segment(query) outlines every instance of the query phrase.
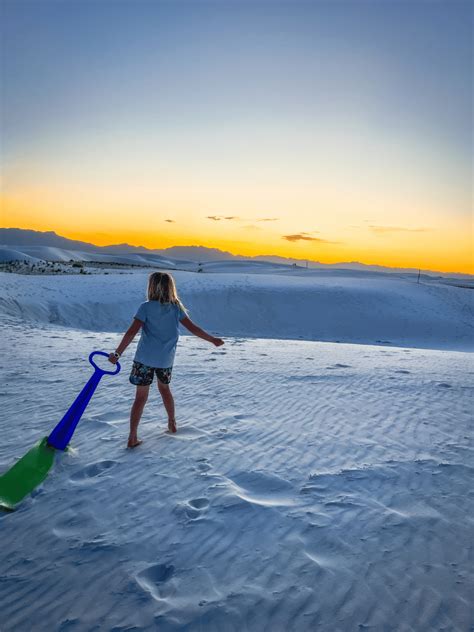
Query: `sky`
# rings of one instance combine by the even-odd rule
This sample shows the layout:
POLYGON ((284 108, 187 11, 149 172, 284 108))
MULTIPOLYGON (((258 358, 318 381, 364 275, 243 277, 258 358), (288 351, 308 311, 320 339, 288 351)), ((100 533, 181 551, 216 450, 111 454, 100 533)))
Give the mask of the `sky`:
POLYGON ((157 249, 177 245, 203 245, 245 255, 273 254, 330 263, 345 261, 474 273, 472 199, 472 3, 459 0, 202 1, 198 0, 1 0, 1 98, 2 226, 45 230, 102 245, 125 242, 157 249))

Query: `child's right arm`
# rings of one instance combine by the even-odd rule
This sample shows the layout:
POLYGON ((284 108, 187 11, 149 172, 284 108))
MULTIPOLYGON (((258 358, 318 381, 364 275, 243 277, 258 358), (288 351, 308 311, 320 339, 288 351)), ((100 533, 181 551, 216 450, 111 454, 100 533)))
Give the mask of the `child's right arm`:
MULTIPOLYGON (((119 345, 116 350, 119 357, 125 350, 132 341, 144 323, 135 317, 133 322, 125 333, 119 345)), ((114 364, 117 362, 118 358, 114 353, 111 353, 108 358, 110 362, 114 364)))
POLYGON ((187 329, 194 335, 214 344, 216 346, 220 346, 224 344, 224 340, 220 338, 215 337, 209 334, 201 328, 194 323, 189 317, 185 317, 180 321, 183 326, 187 329))

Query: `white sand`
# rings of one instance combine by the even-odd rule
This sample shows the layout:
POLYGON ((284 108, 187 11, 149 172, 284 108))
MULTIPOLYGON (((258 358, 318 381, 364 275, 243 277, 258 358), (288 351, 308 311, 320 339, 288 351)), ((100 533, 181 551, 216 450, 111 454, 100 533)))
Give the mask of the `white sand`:
MULTIPOLYGON (((278 273, 211 273, 173 272, 183 299, 191 314, 202 326, 225 335, 240 336, 381 344, 440 349, 474 350, 474 291, 437 283, 419 283, 396 276, 346 271, 293 271, 286 266, 277 266, 278 273)), ((78 276, 24 276, 0 273, 0 314, 33 322, 52 323, 86 330, 123 332, 129 324, 138 306, 144 299, 148 272, 137 271, 129 274, 78 276)), ((247 262, 247 270, 261 271, 260 264, 252 268, 247 262)))
MULTIPOLYGON (((471 421, 474 366, 470 353, 445 350, 469 338, 466 292, 457 288, 416 288, 395 280, 392 309, 405 289, 406 323, 386 322, 387 340, 412 335, 411 348, 289 340, 229 338, 219 350, 191 336, 181 338, 172 383, 177 402, 178 435, 167 435, 164 412, 154 388, 140 428, 144 444, 133 452, 124 449, 133 388, 127 380, 134 349, 127 350, 119 377, 104 377, 73 438, 73 450, 60 455, 47 481, 13 513, 0 515, 0 629, 5 632, 157 630, 226 631, 467 631, 471 625, 473 502, 471 421), (414 323, 431 317, 418 345, 443 349, 416 349, 414 323), (448 338, 447 313, 457 337, 448 338)), ((4 470, 55 425, 90 375, 87 356, 92 349, 114 349, 120 335, 55 326, 49 322, 53 313, 62 324, 83 328, 95 313, 102 329, 115 330, 129 317, 133 299, 141 301, 143 275, 102 277, 101 294, 97 295, 97 277, 25 277, 1 275, 0 333, 6 360, 2 364, 0 471, 4 470)), ((221 305, 219 332, 226 334, 238 324, 225 285, 238 289, 245 305, 290 314, 291 300, 300 292, 292 323, 323 322, 325 306, 334 310, 335 283, 310 288, 277 279, 265 279, 265 293, 255 279, 219 275, 220 285, 208 275, 194 275, 206 279, 202 296, 185 276, 177 280, 198 307, 221 305)), ((382 328, 385 308, 367 279, 359 289, 359 308, 373 314, 372 324, 382 328)), ((262 317, 253 328, 269 336, 284 329, 285 323, 262 317)), ((346 321, 334 321, 331 333, 357 326, 350 314, 356 299, 345 309, 346 321)), ((357 296, 357 286, 346 282, 338 289, 342 319, 344 300, 357 296)))

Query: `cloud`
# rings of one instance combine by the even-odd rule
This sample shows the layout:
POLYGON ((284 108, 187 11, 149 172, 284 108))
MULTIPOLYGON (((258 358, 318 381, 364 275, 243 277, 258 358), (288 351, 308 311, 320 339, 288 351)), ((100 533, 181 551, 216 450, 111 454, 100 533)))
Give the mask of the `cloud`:
POLYGON ((212 216, 207 216, 207 219, 214 220, 212 221, 229 220, 237 220, 241 219, 237 216, 230 216, 214 215, 210 215, 212 216))
POLYGON ((276 221, 280 218, 258 218, 254 219, 250 218, 244 218, 237 216, 211 215, 206 218, 215 221, 228 220, 252 222, 250 221, 261 222, 271 222, 276 221))
POLYGON ((425 232, 431 230, 428 228, 413 228, 393 226, 386 226, 370 225, 369 228, 374 232, 380 234, 396 232, 425 232))
POLYGON ((247 224, 249 225, 244 225, 243 224, 242 229, 252 231, 261 231, 263 230, 262 227, 251 224, 247 224))
POLYGON ((170 223, 175 223, 175 220, 170 219, 166 219, 163 221, 170 223))
POLYGON ((293 242, 300 241, 312 241, 320 243, 339 243, 330 241, 320 238, 311 236, 311 234, 304 232, 300 232, 300 233, 282 236, 282 239, 293 242))

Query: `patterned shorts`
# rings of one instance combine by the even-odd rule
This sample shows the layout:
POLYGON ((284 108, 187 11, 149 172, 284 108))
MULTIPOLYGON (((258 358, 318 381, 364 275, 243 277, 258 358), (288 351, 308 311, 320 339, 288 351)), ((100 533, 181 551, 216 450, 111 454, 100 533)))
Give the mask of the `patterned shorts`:
POLYGON ((133 385, 147 386, 152 384, 155 372, 159 381, 164 384, 170 384, 172 372, 172 367, 166 368, 160 368, 150 367, 134 360, 132 368, 129 378, 129 380, 133 385))

